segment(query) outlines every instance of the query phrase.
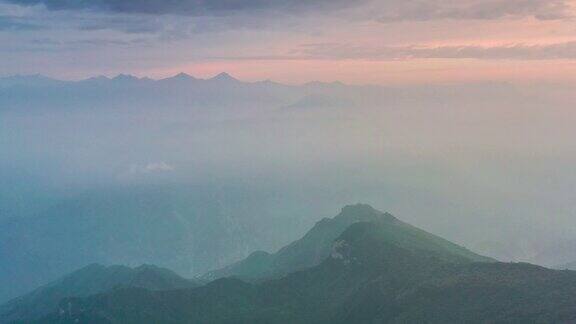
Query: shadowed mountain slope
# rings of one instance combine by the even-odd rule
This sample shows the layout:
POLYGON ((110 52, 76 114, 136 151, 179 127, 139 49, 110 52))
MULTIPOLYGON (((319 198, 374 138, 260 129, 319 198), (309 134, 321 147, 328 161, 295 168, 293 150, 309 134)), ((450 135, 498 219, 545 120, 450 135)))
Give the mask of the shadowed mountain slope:
POLYGON ((397 243, 403 247, 434 251, 447 255, 472 261, 494 261, 494 260, 481 256, 455 244, 403 222, 388 213, 383 213, 365 204, 357 204, 344 207, 340 213, 332 219, 326 218, 316 223, 314 227, 300 239, 272 254, 260 251, 254 253, 245 259, 222 269, 210 272, 203 276, 204 279, 214 279, 233 276, 248 280, 279 277, 292 272, 317 265, 325 259, 330 253, 333 241, 351 225, 358 222, 370 222, 382 224, 382 237, 397 243))
POLYGON ((59 302, 64 298, 71 297, 83 297, 112 290, 122 287, 136 287, 145 288, 152 291, 195 287, 200 284, 192 280, 185 279, 169 270, 151 265, 144 265, 134 268, 123 266, 111 266, 107 267, 96 264, 92 264, 63 277, 56 281, 35 290, 21 297, 14 299, 0 307, 0 322, 5 323, 15 321, 27 322, 47 314, 56 310, 59 302))
POLYGON ((101 189, 80 193, 64 200, 33 217, 15 218, 0 224, 0 271, 0 303, 23 294, 88 264, 96 263, 107 265, 120 264, 134 266, 141 264, 153 264, 170 269, 186 277, 196 276, 239 259, 260 246, 273 246, 275 240, 289 242, 295 229, 286 230, 287 225, 276 230, 272 224, 289 224, 289 219, 280 220, 269 216, 277 207, 258 200, 261 194, 237 188, 221 189, 207 186, 171 185, 136 185, 101 189))
POLYGON ((157 292, 144 289, 128 288, 84 298, 75 298, 63 300, 58 311, 42 319, 42 323, 72 323, 76 322, 103 323, 482 323, 546 323, 571 322, 576 320, 576 272, 558 271, 527 264, 510 264, 494 262, 473 262, 457 253, 452 253, 447 249, 425 249, 418 245, 389 238, 389 225, 381 222, 358 222, 348 227, 333 243, 328 258, 317 266, 288 275, 283 278, 255 284, 246 283, 236 279, 221 279, 199 288, 157 292))

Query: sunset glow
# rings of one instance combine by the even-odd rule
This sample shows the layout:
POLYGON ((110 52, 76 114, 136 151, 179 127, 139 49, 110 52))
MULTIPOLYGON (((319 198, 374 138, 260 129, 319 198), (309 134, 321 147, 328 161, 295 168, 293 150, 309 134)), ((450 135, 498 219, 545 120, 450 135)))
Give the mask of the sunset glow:
POLYGON ((253 8, 240 4, 232 8, 213 6, 183 7, 184 13, 164 4, 162 15, 150 14, 145 6, 114 6, 103 0, 72 8, 56 0, 27 1, 11 0, 0 3, 0 35, 2 59, 0 70, 4 75, 40 73, 66 79, 79 79, 100 74, 111 76, 124 73, 160 78, 183 72, 207 78, 224 70, 244 80, 274 80, 292 83, 303 83, 315 80, 387 84, 488 81, 573 81, 576 61, 575 0, 502 0, 430 1, 427 7, 418 7, 417 1, 359 1, 354 4, 330 3, 306 6, 295 0, 288 11, 273 7, 253 8))

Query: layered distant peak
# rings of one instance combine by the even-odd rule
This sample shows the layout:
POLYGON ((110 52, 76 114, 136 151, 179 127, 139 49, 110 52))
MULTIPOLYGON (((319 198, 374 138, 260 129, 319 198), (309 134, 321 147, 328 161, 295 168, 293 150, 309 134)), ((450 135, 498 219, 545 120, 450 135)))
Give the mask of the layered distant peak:
POLYGON ((182 72, 179 73, 173 77, 176 78, 183 78, 185 79, 192 78, 192 76, 186 73, 182 72))
POLYGON ((229 74, 225 72, 223 72, 219 74, 210 79, 211 80, 221 82, 239 82, 239 80, 233 77, 229 74))
POLYGON ((141 80, 137 77, 132 75, 126 74, 120 74, 118 75, 111 80, 118 81, 123 81, 121 82, 130 81, 136 81, 141 80))
POLYGON ((182 72, 181 72, 171 78, 171 79, 178 80, 195 80, 196 78, 186 73, 182 72))
POLYGON ((91 77, 87 79, 81 81, 88 82, 101 82, 108 81, 111 79, 103 75, 101 75, 99 76, 91 77))
POLYGON ((191 75, 183 72, 182 72, 173 76, 159 80, 160 83, 165 83, 171 85, 169 86, 180 85, 187 85, 193 82, 200 81, 204 81, 198 79, 191 75))

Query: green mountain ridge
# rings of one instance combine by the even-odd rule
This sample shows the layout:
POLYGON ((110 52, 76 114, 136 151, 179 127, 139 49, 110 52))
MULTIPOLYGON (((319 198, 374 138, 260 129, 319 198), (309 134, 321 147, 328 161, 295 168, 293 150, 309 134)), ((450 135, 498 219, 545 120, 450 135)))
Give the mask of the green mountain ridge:
POLYGON ((417 241, 403 241, 390 236, 390 222, 358 222, 351 225, 333 241, 329 256, 317 266, 292 273, 282 278, 256 283, 247 283, 235 278, 220 279, 200 288, 163 291, 153 291, 137 288, 120 289, 84 298, 71 298, 61 301, 60 310, 42 319, 41 323, 268 323, 524 323, 566 323, 576 321, 576 272, 552 270, 528 264, 512 264, 496 262, 475 262, 461 255, 461 251, 443 243, 435 249, 423 249, 417 241))
POLYGON ((245 259, 226 267, 209 272, 200 278, 211 280, 232 276, 247 280, 259 280, 280 277, 289 273, 318 265, 330 254, 333 242, 340 235, 351 225, 358 222, 373 222, 386 225, 382 235, 398 242, 403 245, 424 249, 447 249, 453 254, 472 261, 490 262, 495 260, 476 254, 460 246, 401 221, 390 214, 381 212, 365 204, 357 204, 344 207, 338 215, 333 218, 325 218, 316 223, 314 227, 301 238, 282 248, 278 252, 271 254, 261 251, 255 252, 245 259))
POLYGON ((105 266, 97 264, 92 264, 76 271, 56 281, 41 287, 21 297, 12 300, 5 304, 0 306, 0 323, 19 322, 27 322, 45 315, 56 310, 61 299, 71 297, 83 297, 124 287, 139 287, 154 291, 196 287, 200 284, 195 281, 182 278, 170 270, 150 265, 144 265, 134 268, 123 266, 105 266))
POLYGON ((106 187, 77 193, 33 217, 11 219, 0 224, 0 250, 0 304, 59 278, 90 263, 135 265, 146 263, 168 268, 185 277, 198 276, 212 269, 222 267, 242 257, 261 246, 282 246, 293 237, 290 233, 300 233, 287 216, 279 220, 279 215, 293 213, 288 206, 275 214, 278 206, 261 201, 259 189, 250 191, 232 184, 224 189, 210 185, 166 184, 135 184, 122 186, 106 187))

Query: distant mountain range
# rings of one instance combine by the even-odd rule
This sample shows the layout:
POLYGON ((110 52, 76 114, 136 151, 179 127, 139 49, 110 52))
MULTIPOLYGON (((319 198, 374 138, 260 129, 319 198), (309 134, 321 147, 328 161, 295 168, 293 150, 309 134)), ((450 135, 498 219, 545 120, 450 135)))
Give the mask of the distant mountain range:
POLYGON ((237 278, 221 278, 201 287, 161 290, 156 286, 127 285, 89 296, 71 295, 61 300, 57 309, 36 321, 40 323, 481 323, 567 323, 576 320, 576 272, 552 270, 528 264, 514 264, 502 263, 478 255, 464 248, 402 222, 391 215, 377 211, 366 205, 352 205, 344 208, 337 217, 321 221, 301 239, 280 250, 265 265, 280 264, 278 260, 290 260, 283 271, 290 272, 271 279, 250 283, 237 278), (328 240, 330 247, 327 253, 325 247, 328 240))
POLYGON ((57 80, 40 75, 0 77, 0 144, 7 159, 0 159, 0 284, 0 303, 89 263, 133 265, 151 263, 168 267, 183 275, 197 275, 244 257, 256 248, 276 248, 290 240, 313 220, 276 231, 294 220, 277 217, 291 212, 290 208, 272 214, 261 196, 270 196, 268 192, 255 195, 246 192, 247 184, 240 190, 226 187, 241 171, 237 169, 245 161, 255 160, 238 145, 222 146, 234 139, 250 143, 250 132, 245 140, 239 127, 246 116, 250 116, 252 125, 268 130, 278 128, 273 114, 291 111, 289 107, 314 93, 319 96, 344 96, 341 84, 313 83, 302 86, 289 86, 269 81, 243 82, 224 72, 206 81, 182 73, 159 81, 122 74, 112 78, 102 76, 76 81, 57 80), (196 188, 170 187, 172 183, 193 183, 196 188), (148 188, 147 183, 168 184, 162 188, 148 188), (124 188, 125 183, 139 185, 146 188, 124 188), (227 174, 215 163, 234 170, 227 174), (175 172, 172 163, 180 164, 175 172), (209 182, 210 189, 200 187, 209 182), (230 152, 235 146, 241 152, 230 152))
MULTIPOLYGON (((302 85, 284 85, 272 81, 244 82, 224 73, 210 79, 199 79, 184 73, 160 80, 123 75, 65 82, 38 75, 0 78, 0 304, 91 263, 135 267, 143 263, 165 267, 184 277, 218 280, 204 288, 184 290, 195 299, 169 311, 178 319, 203 317, 198 322, 244 318, 247 323, 286 318, 289 322, 330 321, 299 306, 311 304, 310 293, 331 301, 329 306, 352 310, 354 302, 325 295, 338 281, 327 281, 340 274, 337 260, 350 264, 334 243, 360 222, 380 229, 381 237, 390 238, 400 249, 393 252, 410 267, 420 257, 434 255, 436 264, 455 268, 456 278, 443 274, 449 282, 468 276, 469 271, 489 271, 478 265, 464 269, 468 261, 493 261, 363 205, 347 207, 335 218, 321 220, 302 238, 278 250, 343 201, 367 200, 378 204, 389 204, 414 222, 503 260, 534 260, 535 263, 552 266, 576 260, 568 229, 564 238, 554 235, 562 224, 537 225, 546 222, 542 216, 560 211, 548 206, 565 206, 569 215, 570 163, 561 163, 562 172, 550 172, 559 165, 545 144, 538 151, 542 164, 525 161, 525 152, 534 155, 533 139, 556 134, 544 143, 561 143, 570 136, 569 111, 542 94, 502 83, 393 87, 314 82, 302 85), (321 293, 286 287, 300 282, 313 288, 314 283, 305 279, 287 283, 297 272, 325 277, 321 293), (229 314, 214 296, 220 296, 214 285, 231 292, 229 314), (267 288, 275 281, 279 292, 290 291, 290 296, 280 300, 267 288), (251 292, 251 300, 235 298, 234 290, 251 292), (207 313, 187 314, 198 302, 207 313), (261 304, 262 293, 276 298, 271 304, 261 304), (522 238, 533 239, 539 249, 520 243, 522 238), (516 230, 517 224, 534 221, 529 228, 516 230), (540 187, 538 194, 517 189, 540 187), (255 317, 240 313, 245 305, 255 317), (526 166, 510 173, 509 166, 526 166), (537 129, 523 127, 533 121, 537 129), (566 120, 561 132, 557 124, 566 120), (550 242, 543 244, 541 237, 548 237, 550 242)), ((501 274, 506 287, 494 294, 511 294, 516 290, 529 301, 518 282, 509 282, 515 271, 535 282, 533 288, 545 296, 550 282, 570 285, 570 275, 525 265, 491 265, 497 280, 501 274), (526 273, 533 270, 551 281, 544 284, 526 273)), ((81 297, 88 310, 114 318, 122 311, 125 301, 119 299, 117 311, 91 303, 132 289, 111 292, 108 285, 101 289, 100 297, 88 297, 94 294, 59 294, 56 298, 81 297)), ((430 297, 411 300, 412 290, 401 280, 383 284, 382 292, 394 301, 422 303, 430 297), (387 286, 400 287, 391 294, 387 286)), ((164 303, 157 293, 141 287, 142 303, 164 303)), ((379 282, 379 277, 359 276, 361 282, 379 282)), ((80 314, 75 299, 67 314, 80 314)), ((403 305, 397 305, 397 321, 402 321, 403 305)), ((364 286, 346 287, 362 295, 364 286)), ((437 278, 438 272, 421 274, 426 277, 437 278)), ((50 320, 69 320, 52 314, 50 320)), ((438 278, 441 291, 447 283, 438 278)))
MULTIPOLYGON (((390 105, 399 106, 418 102, 429 103, 428 96, 431 91, 439 93, 446 92, 451 94, 454 90, 449 87, 433 89, 416 87, 409 94, 402 90, 383 86, 369 85, 350 85, 339 82, 311 82, 300 85, 288 85, 267 80, 263 81, 249 82, 239 80, 224 72, 208 79, 200 79, 184 73, 158 80, 124 74, 113 77, 98 76, 76 81, 54 79, 40 75, 0 77, 0 110, 41 110, 48 107, 62 110, 71 109, 121 109, 155 107, 163 107, 172 110, 182 108, 191 109, 195 108, 220 110, 235 107, 244 107, 242 111, 250 107, 267 111, 280 109, 284 111, 307 109, 334 109, 378 107, 382 108, 390 105)), ((500 92, 510 85, 483 85, 482 88, 500 92)), ((476 89, 459 89, 462 95, 485 95, 476 89)), ((509 92, 514 92, 513 88, 508 88, 509 92)), ((236 114, 242 112, 237 109, 236 114)))
POLYGON ((311 84, 300 87, 284 85, 270 81, 254 82, 243 82, 226 73, 222 73, 210 79, 199 79, 183 73, 171 77, 157 80, 122 74, 112 78, 102 76, 76 81, 61 81, 39 75, 29 76, 17 76, 0 78, 0 110, 42 109, 46 107, 57 107, 61 110, 99 107, 103 109, 110 108, 118 109, 154 107, 184 108, 210 108, 219 110, 234 106, 245 106, 249 104, 264 109, 270 109, 293 105, 310 92, 318 93, 320 89, 330 88, 330 84, 311 84))

